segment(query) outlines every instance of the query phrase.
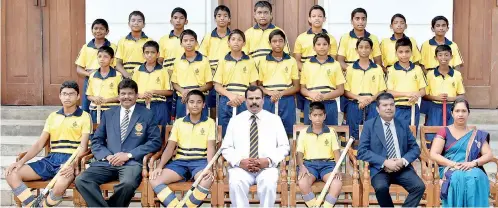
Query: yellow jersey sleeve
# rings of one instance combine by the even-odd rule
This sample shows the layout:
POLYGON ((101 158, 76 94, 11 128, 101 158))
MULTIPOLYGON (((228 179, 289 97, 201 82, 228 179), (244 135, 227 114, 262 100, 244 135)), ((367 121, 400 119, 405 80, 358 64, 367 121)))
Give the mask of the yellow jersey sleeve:
POLYGON ((377 37, 373 35, 370 35, 371 40, 372 38, 373 46, 372 57, 377 57, 382 55, 380 48, 379 42, 377 37))
POLYGON ((177 142, 178 144, 179 134, 179 122, 183 122, 183 119, 178 119, 178 120, 174 122, 172 129, 170 133, 170 138, 169 136, 168 141, 170 141, 177 142))
POLYGON ((377 89, 378 93, 379 93, 383 91, 386 91, 387 90, 386 81, 384 77, 384 73, 381 69, 377 75, 377 79, 376 79, 378 83, 378 91, 377 89))
POLYGON ((297 65, 297 60, 296 60, 292 57, 293 62, 291 68, 291 79, 294 80, 299 80, 299 71, 297 65))
POLYGON ((94 80, 93 75, 94 77, 95 72, 94 72, 90 74, 87 87, 87 91, 85 92, 87 96, 94 96, 94 92, 93 85, 94 80))
POLYGON ((86 112, 83 113, 84 118, 84 122, 82 124, 82 134, 91 134, 93 131, 93 123, 90 114, 86 112))
POLYGON ((460 95, 465 94, 465 89, 463 83, 463 79, 460 73, 459 74, 455 82, 457 82, 454 84, 456 84, 455 88, 456 88, 457 95, 460 95))
POLYGON ((49 115, 45 122, 44 129, 43 127, 43 132, 46 132, 50 134, 50 126, 52 122, 51 119, 52 121, 52 117, 53 113, 49 115))
POLYGON ((411 59, 412 63, 414 63, 419 62, 420 64, 421 58, 421 54, 418 48, 418 47, 417 43, 415 39, 410 37, 411 38, 409 38, 412 44, 412 54, 411 59))
POLYGON ((162 70, 162 74, 165 79, 165 82, 164 80, 162 88, 165 90, 173 90, 169 87, 171 87, 170 83, 171 81, 170 82, 170 77, 168 71, 164 69, 162 70))
POLYGON ((124 48, 125 50, 124 44, 125 38, 123 38, 118 41, 117 50, 116 55, 115 53, 115 58, 123 60, 124 52, 124 48))
POLYGON ((427 85, 427 81, 424 73, 420 67, 418 66, 416 66, 415 71, 416 69, 416 73, 418 77, 422 77, 419 79, 418 80, 418 88, 419 90, 426 87, 427 85))
POLYGON ((308 65, 306 62, 305 65, 304 63, 301 71, 301 75, 300 84, 302 85, 306 85, 307 83, 307 75, 308 77, 307 73, 308 69, 307 65, 308 65))
POLYGON ((336 56, 338 53, 337 42, 336 40, 332 35, 328 34, 330 38, 330 42, 329 55, 336 56))
POLYGON ((450 46, 452 50, 452 56, 453 56, 450 62, 450 65, 454 67, 458 66, 463 64, 463 59, 460 52, 458 47, 456 43, 454 42, 452 42, 452 44, 450 46))
POLYGON ((223 76, 225 65, 225 60, 223 59, 218 62, 218 65, 215 74, 213 78, 213 81, 222 85, 223 85, 223 76))
MULTIPOLYGON (((344 35, 343 35, 340 40, 337 54, 338 55, 346 57, 347 56, 348 42, 349 37, 348 39, 349 34, 348 33, 344 35)), ((375 45, 374 46, 375 48, 375 45)))
POLYGON ((427 41, 423 43, 421 47, 421 59, 419 63, 420 63, 426 67, 424 68, 428 68, 430 63, 430 60, 435 58, 434 57, 430 51, 431 49, 431 47, 428 41, 427 41))
MULTIPOLYGON (((332 151, 340 150, 340 147, 338 141, 338 137, 336 131, 332 128, 328 128, 330 129, 331 139, 331 147, 332 151)), ((333 152, 332 155, 334 155, 333 152)))
POLYGON ((337 86, 345 83, 346 81, 344 77, 344 75, 340 66, 338 62, 335 62, 333 71, 334 69, 333 77, 331 81, 336 87, 337 89, 337 86))
POLYGON ((294 47, 294 53, 297 53, 302 55, 303 51, 301 50, 303 50, 302 43, 301 43, 303 40, 303 36, 301 35, 299 35, 296 40, 294 47))
POLYGON ((242 50, 245 54, 249 55, 250 50, 251 52, 250 46, 251 42, 250 40, 252 39, 252 35, 251 28, 247 29, 244 33, 246 38, 245 39, 245 44, 242 50))
POLYGON ((347 91, 351 92, 351 86, 353 74, 352 76, 352 70, 351 66, 348 66, 346 70, 346 81, 344 85, 344 90, 347 91))
MULTIPOLYGON (((160 38, 159 42, 160 50, 159 58, 161 58, 165 59, 165 57, 167 53, 167 45, 168 35, 164 35, 164 36, 160 38)), ((161 64, 163 64, 162 62, 161 64)))
POLYGON ((250 82, 255 82, 261 79, 259 79, 258 70, 256 68, 256 66, 254 60, 250 59, 248 64, 250 75, 250 82))
POLYGON ((202 54, 206 55, 207 56, 211 55, 209 54, 208 54, 210 46, 210 34, 208 34, 204 36, 203 40, 202 40, 198 51, 202 54))
POLYGON ((204 62, 203 60, 204 76, 205 83, 208 83, 213 81, 213 77, 211 68, 208 60, 207 57, 204 57, 202 58, 206 60, 204 62))
POLYGON ((208 135, 207 139, 209 140, 207 141, 216 141, 216 136, 215 131, 216 133, 216 127, 215 123, 212 119, 208 118, 209 126, 208 135))
POLYGON ((77 58, 75 62, 75 64, 83 68, 84 68, 88 67, 86 65, 86 53, 85 51, 86 45, 83 45, 82 48, 81 48, 77 58))
POLYGON ((387 89, 389 90, 393 90, 394 88, 394 81, 395 81, 394 79, 395 77, 393 73, 394 69, 395 68, 391 67, 388 69, 387 80, 387 89))
POLYGON ((140 72, 139 74, 138 70, 140 66, 139 64, 138 66, 136 66, 133 70, 132 80, 138 83, 140 78, 140 72))
MULTIPOLYGON (((305 137, 306 131, 306 129, 302 130, 301 130, 298 137, 297 143, 296 152, 300 152, 304 154, 305 152, 305 141, 306 135, 305 137)), ((309 115, 304 115, 307 116, 309 115)))
POLYGON ((263 81, 264 79, 265 81, 265 73, 262 72, 266 72, 267 64, 267 63, 266 59, 260 59, 258 65, 257 63, 257 67, 259 71, 259 80, 263 81))
POLYGON ((178 83, 177 72, 178 68, 177 70, 179 63, 178 65, 178 61, 180 60, 176 59, 174 62, 173 67, 173 71, 171 77, 171 82, 174 83, 178 83))

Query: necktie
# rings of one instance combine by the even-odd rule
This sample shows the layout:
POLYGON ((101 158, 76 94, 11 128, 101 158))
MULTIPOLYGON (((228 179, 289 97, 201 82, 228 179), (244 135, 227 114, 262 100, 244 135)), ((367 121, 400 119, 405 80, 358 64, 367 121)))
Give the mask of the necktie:
POLYGON ((258 158, 258 129, 256 121, 256 120, 257 119, 255 115, 252 116, 251 117, 252 121, 250 129, 250 158, 258 158))
POLYGON ((121 132, 121 144, 125 139, 125 138, 129 123, 129 116, 130 110, 128 109, 125 110, 125 115, 122 121, 120 126, 121 132))
POLYGON ((390 128, 390 124, 391 123, 387 122, 385 124, 387 128, 386 131, 386 139, 387 153, 388 159, 396 158, 396 153, 394 144, 394 140, 393 135, 390 128))

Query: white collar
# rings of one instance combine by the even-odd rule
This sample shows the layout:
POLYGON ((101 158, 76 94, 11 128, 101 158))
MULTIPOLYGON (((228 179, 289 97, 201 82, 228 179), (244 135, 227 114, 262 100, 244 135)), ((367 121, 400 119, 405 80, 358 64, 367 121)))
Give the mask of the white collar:
POLYGON ((388 122, 383 119, 381 118, 383 117, 380 117, 382 122, 382 124, 384 127, 386 122, 391 124, 389 125, 392 126, 394 125, 394 119, 395 118, 391 119, 392 120, 388 122))
MULTIPOLYGON (((132 114, 135 108, 135 105, 137 104, 135 104, 129 108, 130 112, 130 116, 132 114)), ((121 106, 121 110, 120 110, 122 114, 123 112, 123 115, 125 115, 125 111, 126 109, 125 108, 121 106)))

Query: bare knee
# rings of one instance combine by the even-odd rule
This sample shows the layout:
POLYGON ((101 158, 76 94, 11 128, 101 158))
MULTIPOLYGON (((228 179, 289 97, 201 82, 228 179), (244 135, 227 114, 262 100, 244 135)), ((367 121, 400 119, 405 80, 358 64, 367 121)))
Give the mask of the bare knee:
POLYGON ((6 178, 7 182, 11 187, 16 188, 12 186, 14 186, 18 185, 18 183, 22 182, 22 178, 21 178, 20 174, 19 174, 16 172, 12 172, 8 175, 6 175, 6 178))
POLYGON ((70 184, 74 179, 76 177, 72 176, 69 176, 71 177, 63 177, 59 178, 52 190, 55 196, 61 196, 63 195, 70 184))
POLYGON ((301 191, 305 194, 309 193, 310 191, 311 193, 311 186, 313 182, 312 181, 308 176, 306 176, 302 178, 298 181, 298 185, 301 191))
POLYGON ((160 178, 150 179, 149 177, 149 182, 153 188, 154 187, 155 187, 161 184, 162 182, 158 179, 160 178))

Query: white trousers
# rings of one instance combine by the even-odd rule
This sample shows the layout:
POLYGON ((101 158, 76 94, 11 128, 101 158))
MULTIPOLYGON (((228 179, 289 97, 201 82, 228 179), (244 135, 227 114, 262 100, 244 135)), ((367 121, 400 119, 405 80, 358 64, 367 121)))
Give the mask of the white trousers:
POLYGON ((229 193, 231 202, 233 207, 249 207, 249 202, 248 195, 250 186, 256 184, 257 186, 257 194, 260 201, 260 207, 274 207, 276 196, 278 177, 279 176, 277 168, 266 168, 258 173, 254 173, 248 172, 243 169, 238 167, 228 169, 229 179, 229 193))

